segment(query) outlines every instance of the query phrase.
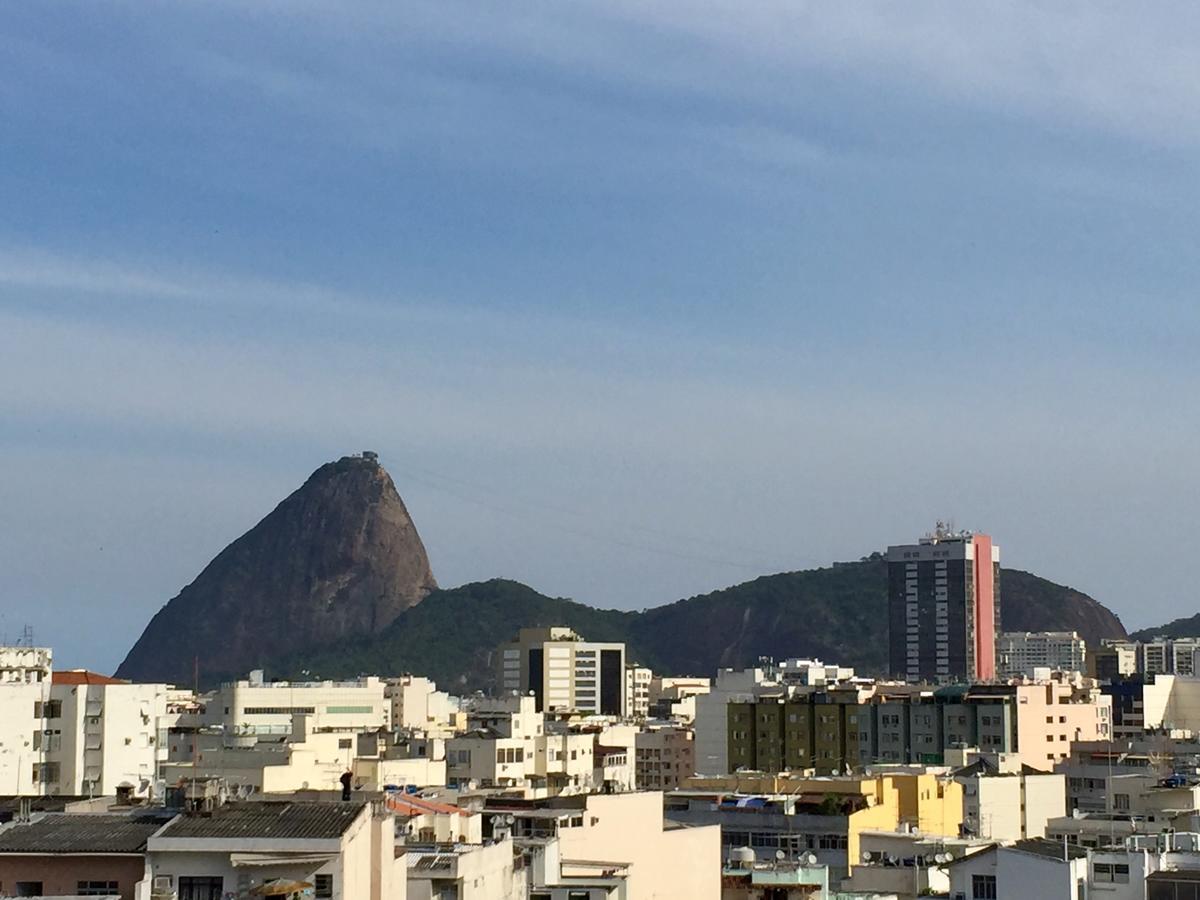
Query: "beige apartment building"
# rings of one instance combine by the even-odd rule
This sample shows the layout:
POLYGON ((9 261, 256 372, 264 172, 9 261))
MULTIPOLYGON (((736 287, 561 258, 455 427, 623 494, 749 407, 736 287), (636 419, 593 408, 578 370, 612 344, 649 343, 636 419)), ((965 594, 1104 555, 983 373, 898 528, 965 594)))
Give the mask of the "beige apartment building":
POLYGON ((690 728, 676 727, 660 727, 639 732, 635 737, 635 772, 636 784, 639 789, 669 791, 679 789, 685 780, 695 773, 694 733, 690 728))

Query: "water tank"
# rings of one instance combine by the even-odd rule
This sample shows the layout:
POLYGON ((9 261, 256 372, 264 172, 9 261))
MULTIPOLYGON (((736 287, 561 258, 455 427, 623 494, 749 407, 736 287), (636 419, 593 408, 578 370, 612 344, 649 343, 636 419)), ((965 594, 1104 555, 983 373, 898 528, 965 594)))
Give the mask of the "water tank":
POLYGON ((738 867, 747 868, 751 867, 756 859, 755 852, 749 847, 738 847, 730 850, 730 862, 738 867))

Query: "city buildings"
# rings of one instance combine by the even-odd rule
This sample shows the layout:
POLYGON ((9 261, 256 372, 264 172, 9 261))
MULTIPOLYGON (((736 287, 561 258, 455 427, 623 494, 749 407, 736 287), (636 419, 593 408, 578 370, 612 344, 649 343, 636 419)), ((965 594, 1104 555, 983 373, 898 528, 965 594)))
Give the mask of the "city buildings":
POLYGON ((145 876, 154 895, 174 897, 178 900, 214 900, 228 896, 268 896, 272 882, 289 882, 310 885, 314 897, 345 900, 404 900, 407 893, 407 869, 403 856, 397 857, 393 816, 380 804, 367 803, 309 802, 291 799, 278 801, 245 801, 220 805, 202 815, 181 814, 146 840, 145 876))
POLYGON ((223 684, 207 705, 205 724, 220 726, 233 733, 245 735, 285 735, 290 733, 295 715, 307 716, 317 728, 324 725, 341 728, 377 729, 388 728, 393 702, 387 695, 387 683, 375 676, 346 681, 291 682, 287 681, 265 681, 261 670, 256 670, 245 680, 223 684))
POLYGON ((664 801, 662 792, 633 792, 562 797, 523 803, 505 798, 490 798, 484 810, 485 836, 493 835, 498 824, 530 858, 530 897, 578 898, 686 898, 698 900, 718 900, 721 895, 721 837, 719 827, 678 827, 664 820, 664 801))
POLYGON ((394 731, 403 730, 418 731, 424 734, 445 737, 464 727, 466 717, 461 714, 457 701, 444 691, 439 691, 433 681, 424 677, 407 674, 399 677, 384 679, 384 694, 390 704, 389 713, 389 726, 394 731))
POLYGON ((21 646, 0 646, 0 795, 28 795, 45 793, 47 783, 52 776, 56 779, 58 774, 44 764, 47 746, 46 713, 54 710, 49 703, 52 669, 52 651, 48 648, 21 646))
POLYGON ((152 796, 160 761, 166 759, 167 751, 159 742, 160 730, 167 725, 167 684, 134 684, 84 670, 55 671, 51 679, 50 702, 44 710, 46 716, 43 743, 46 750, 42 780, 48 793, 108 796, 120 795, 145 799, 152 796))
POLYGON ((785 860, 801 860, 813 855, 817 864, 828 867, 833 880, 847 877, 862 860, 862 835, 867 832, 894 832, 956 839, 962 830, 962 785, 937 774, 925 772, 899 772, 869 776, 801 777, 742 774, 688 779, 686 787, 667 796, 667 818, 682 825, 720 825, 724 858, 733 848, 750 847, 761 862, 775 859, 780 852, 785 860))
POLYGON ((148 839, 162 828, 175 815, 161 810, 149 813, 127 809, 124 813, 55 813, 36 816, 30 820, 18 822, 0 830, 0 896, 105 896, 134 900, 144 879, 146 867, 145 853, 148 839))
POLYGON ((997 677, 1002 680, 1017 677, 1033 678, 1042 670, 1085 673, 1087 669, 1086 642, 1075 632, 1001 632, 997 640, 997 677))
POLYGON ((626 699, 627 693, 625 647, 623 643, 600 643, 586 641, 568 627, 520 628, 517 641, 499 647, 498 683, 504 691, 532 692, 538 711, 573 711, 619 717, 627 715, 626 699))
POLYGON ((1101 680, 1136 674, 1149 675, 1162 674, 1192 677, 1200 673, 1200 637, 1188 637, 1172 638, 1160 637, 1149 641, 1105 640, 1097 651, 1096 674, 1101 680))
POLYGON ((625 714, 630 718, 642 720, 648 717, 650 708, 650 687, 653 677, 653 673, 649 668, 635 664, 627 664, 625 669, 626 683, 625 714))
POLYGON ((996 638, 1000 621, 1000 550, 987 535, 950 529, 939 521, 934 531, 920 539, 917 544, 890 546, 887 551, 890 672, 909 681, 943 682, 953 680, 987 681, 996 677, 996 638))
POLYGON ((514 790, 530 796, 549 796, 566 791, 586 790, 594 785, 596 736, 593 732, 573 731, 567 728, 555 731, 548 730, 544 714, 537 710, 534 696, 515 695, 509 697, 478 701, 468 709, 468 731, 446 741, 447 783, 461 790, 496 789, 514 790))
POLYGON ((649 688, 650 715, 659 719, 678 721, 683 724, 690 724, 694 721, 696 713, 696 697, 708 693, 711 687, 710 678, 653 676, 649 688))
POLYGON ((695 773, 694 734, 691 729, 673 726, 662 726, 640 731, 635 735, 636 785, 639 789, 669 791, 678 789, 686 779, 695 773))
POLYGON ((1036 683, 949 685, 940 688, 855 682, 818 688, 786 685, 756 669, 739 672, 720 671, 713 691, 698 700, 696 726, 696 767, 700 774, 722 774, 741 770, 766 772, 805 771, 828 775, 881 763, 942 765, 950 748, 975 747, 989 753, 1009 753, 1029 767, 1047 772, 1068 755, 1072 741, 1106 739, 1111 736, 1111 700, 1090 679, 1060 673, 1036 683))
POLYGON ((1016 758, 1005 754, 983 754, 976 752, 958 751, 947 754, 952 765, 960 762, 950 776, 963 787, 963 806, 962 829, 965 835, 999 842, 1013 842, 1029 838, 1045 837, 1048 822, 1067 813, 1066 798, 1066 776, 1061 773, 1041 772, 1020 764, 1016 758))

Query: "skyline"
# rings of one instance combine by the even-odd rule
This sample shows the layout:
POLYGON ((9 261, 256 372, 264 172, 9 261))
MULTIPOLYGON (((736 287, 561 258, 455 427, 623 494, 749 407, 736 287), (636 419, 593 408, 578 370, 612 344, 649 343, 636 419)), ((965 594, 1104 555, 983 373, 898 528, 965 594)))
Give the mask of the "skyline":
POLYGON ((1174 536, 1186 532, 1200 479, 1192 463, 1200 308, 1195 302, 1200 70, 1194 7, 930 5, 901 10, 874 3, 843 9, 769 2, 750 10, 690 2, 539 4, 514 12, 418 2, 329 11, 316 4, 16 7, 0 13, 0 111, 6 121, 0 230, 0 571, 6 573, 0 631, 15 637, 27 621, 64 663, 112 671, 152 614, 322 463, 361 449, 378 450, 415 520, 443 586, 502 575, 594 605, 641 609, 779 571, 826 565, 914 539, 941 517, 992 534, 1010 565, 1090 593, 1137 629, 1198 611, 1174 536))

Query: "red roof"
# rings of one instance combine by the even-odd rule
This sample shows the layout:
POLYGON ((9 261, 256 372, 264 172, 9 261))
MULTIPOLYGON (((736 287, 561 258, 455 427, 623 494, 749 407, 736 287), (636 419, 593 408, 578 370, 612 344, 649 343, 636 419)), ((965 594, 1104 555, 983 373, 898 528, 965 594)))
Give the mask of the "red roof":
POLYGON ((59 685, 94 685, 127 684, 131 682, 81 669, 69 670, 52 671, 52 684, 59 685))
POLYGON ((432 801, 409 794, 393 794, 386 797, 386 805, 395 812, 409 817, 433 813, 452 814, 456 813, 465 816, 469 816, 470 812, 457 806, 432 801))

